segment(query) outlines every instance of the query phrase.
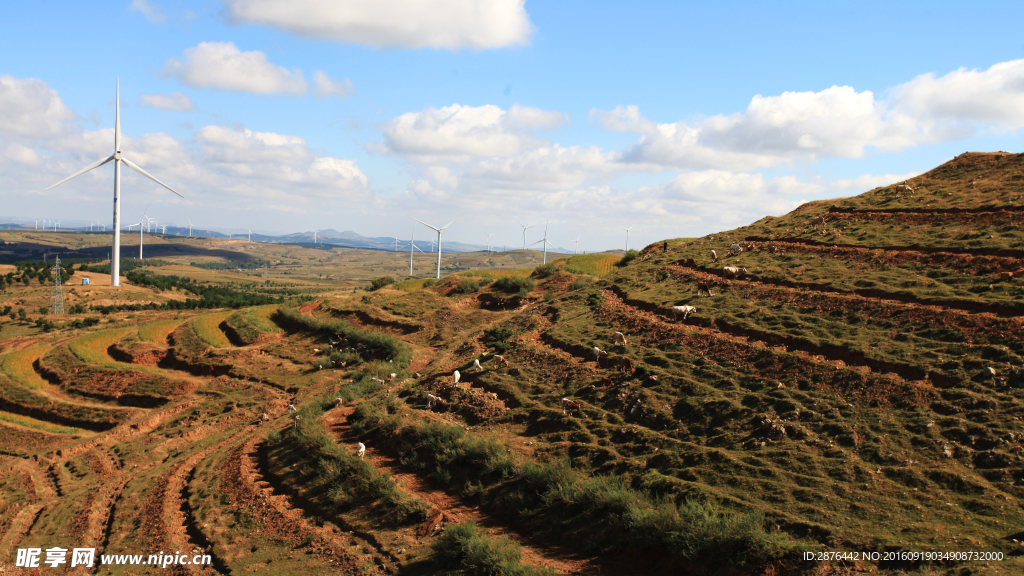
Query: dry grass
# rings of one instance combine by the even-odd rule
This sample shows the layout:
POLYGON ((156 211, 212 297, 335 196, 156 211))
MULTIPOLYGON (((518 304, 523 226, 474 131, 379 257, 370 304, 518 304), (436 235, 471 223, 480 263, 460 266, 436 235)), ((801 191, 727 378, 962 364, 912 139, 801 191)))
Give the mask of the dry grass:
POLYGON ((611 272, 614 268, 614 266, 621 258, 620 256, 604 254, 588 254, 584 255, 575 255, 555 261, 555 265, 570 272, 574 271, 587 274, 602 276, 611 272))
POLYGON ((47 346, 39 346, 12 352, 3 358, 2 369, 12 380, 32 389, 44 389, 48 383, 40 377, 33 367, 33 363, 50 347, 47 346))
POLYGON ((140 341, 162 344, 166 343, 169 335, 186 320, 174 319, 145 324, 139 328, 138 333, 140 341))
POLYGON ((211 346, 219 348, 226 348, 232 346, 227 337, 219 327, 220 324, 225 321, 232 312, 219 312, 198 317, 192 320, 191 324, 193 330, 202 341, 211 346))

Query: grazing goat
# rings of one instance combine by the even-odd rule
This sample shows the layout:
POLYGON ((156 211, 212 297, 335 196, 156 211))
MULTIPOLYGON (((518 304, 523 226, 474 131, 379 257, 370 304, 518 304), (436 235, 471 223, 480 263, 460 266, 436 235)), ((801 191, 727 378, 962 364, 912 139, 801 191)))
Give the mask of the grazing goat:
POLYGON ((690 313, 695 313, 697 310, 695 306, 689 305, 685 305, 681 306, 672 306, 672 316, 674 320, 678 320, 680 315, 682 315, 682 320, 685 321, 690 313))
POLYGON ((707 282, 697 282, 697 292, 699 296, 706 294, 708 296, 713 296, 713 295, 707 282))
POLYGON ((627 340, 624 334, 618 331, 613 334, 614 344, 622 346, 628 346, 627 340))
POLYGON ((315 353, 319 353, 322 351, 318 348, 313 348, 313 352, 315 353))
POLYGON ((711 253, 710 253, 712 260, 713 264, 715 262, 717 262, 717 257, 718 259, 717 253, 715 250, 711 250, 711 253))
POLYGON ((454 384, 456 385, 459 383, 461 376, 460 372, 456 369, 453 374, 454 380, 454 384))
POLYGON ((568 410, 568 412, 575 411, 582 415, 581 407, 579 403, 571 400, 567 398, 562 398, 561 403, 563 410, 563 414, 566 414, 568 410))
POLYGON ((602 355, 606 355, 608 353, 595 346, 592 348, 595 357, 595 361, 599 363, 602 355))
POLYGON ((288 406, 288 410, 289 412, 293 412, 297 410, 295 406, 293 404, 289 404, 288 406))
POLYGON ((735 255, 739 254, 743 252, 743 248, 737 243, 734 243, 729 246, 730 253, 734 255, 735 255))
POLYGON ((497 362, 500 366, 508 367, 509 365, 508 361, 502 356, 497 354, 492 357, 493 361, 497 362))
POLYGON ((740 267, 727 266, 723 268, 723 277, 727 279, 732 278, 740 279, 744 278, 748 271, 744 268, 740 267))
POLYGON ((339 397, 334 399, 334 405, 336 408, 341 406, 343 403, 343 399, 339 397))
POLYGON ((427 394, 427 405, 428 409, 433 409, 434 405, 440 402, 443 402, 441 398, 432 394, 427 394))
POLYGON ((477 372, 482 371, 482 367, 480 363, 479 359, 474 359, 473 367, 474 367, 477 372))
POLYGON ((358 444, 357 442, 357 447, 356 451, 359 458, 361 459, 365 456, 366 449, 365 445, 361 442, 359 442, 358 444))
POLYGON ((620 360, 620 371, 627 375, 632 374, 635 368, 631 360, 624 356, 620 360))
POLYGON ((901 192, 912 193, 914 190, 914 188, 910 186, 904 181, 903 183, 896 186, 897 197, 901 192))
POLYGON ((266 413, 262 413, 261 418, 262 421, 269 421, 269 415, 266 413))
POLYGON ((388 377, 386 379, 387 382, 391 382, 397 375, 396 373, 390 373, 388 377))

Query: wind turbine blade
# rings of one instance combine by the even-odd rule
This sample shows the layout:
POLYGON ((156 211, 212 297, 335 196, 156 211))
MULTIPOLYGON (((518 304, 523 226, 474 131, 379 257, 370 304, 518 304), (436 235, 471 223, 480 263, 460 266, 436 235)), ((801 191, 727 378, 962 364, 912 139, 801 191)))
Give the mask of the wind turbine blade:
POLYGON ((446 229, 449 226, 463 216, 466 213, 463 213, 455 219, 447 224, 443 227, 440 229, 442 230, 446 229))
POLYGON ((119 96, 119 79, 118 77, 116 86, 115 109, 115 152, 120 151, 120 142, 121 138, 120 121, 119 96))
POLYGON ((424 222, 412 217, 409 217, 412 219, 436 231, 440 232, 440 230, 424 222))
POLYGON ((180 197, 184 198, 185 197, 169 186, 153 176, 123 156, 122 156, 121 160, 129 167, 152 180, 157 183, 166 188, 180 197))
POLYGON ((114 159, 113 154, 109 157, 98 161, 92 164, 70 176, 45 189, 44 191, 51 189, 80 175, 92 170, 114 159))

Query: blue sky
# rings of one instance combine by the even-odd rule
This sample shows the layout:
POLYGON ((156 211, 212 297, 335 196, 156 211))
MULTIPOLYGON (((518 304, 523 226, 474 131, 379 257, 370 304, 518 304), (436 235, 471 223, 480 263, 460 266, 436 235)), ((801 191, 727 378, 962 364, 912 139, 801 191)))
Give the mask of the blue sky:
POLYGON ((45 193, 41 190, 112 151, 114 79, 120 77, 125 155, 187 196, 185 201, 134 175, 124 175, 123 222, 137 221, 145 209, 160 222, 280 233, 332 228, 370 235, 408 235, 413 217, 441 224, 466 211, 445 237, 464 242, 522 245, 520 224, 549 221, 555 245, 598 250, 623 246, 623 227, 634 225, 630 244, 638 247, 663 238, 700 235, 786 212, 806 200, 856 194, 927 170, 966 150, 1021 152, 1024 121, 1024 41, 1019 33, 1024 4, 995 2, 980 10, 961 3, 697 3, 525 2, 514 0, 380 0, 369 2, 234 0, 188 1, 129 0, 98 5, 75 2, 3 3, 0 18, 0 216, 109 222, 112 172, 108 165, 45 193))

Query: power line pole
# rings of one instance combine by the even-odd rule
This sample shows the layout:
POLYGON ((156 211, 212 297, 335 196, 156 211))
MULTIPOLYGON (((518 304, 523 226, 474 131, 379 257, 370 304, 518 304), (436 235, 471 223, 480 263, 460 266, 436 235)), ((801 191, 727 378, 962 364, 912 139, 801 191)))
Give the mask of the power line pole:
POLYGON ((53 306, 51 312, 53 314, 65 314, 64 305, 64 299, 61 282, 62 268, 60 265, 59 256, 57 256, 54 268, 52 269, 54 276, 53 306))

